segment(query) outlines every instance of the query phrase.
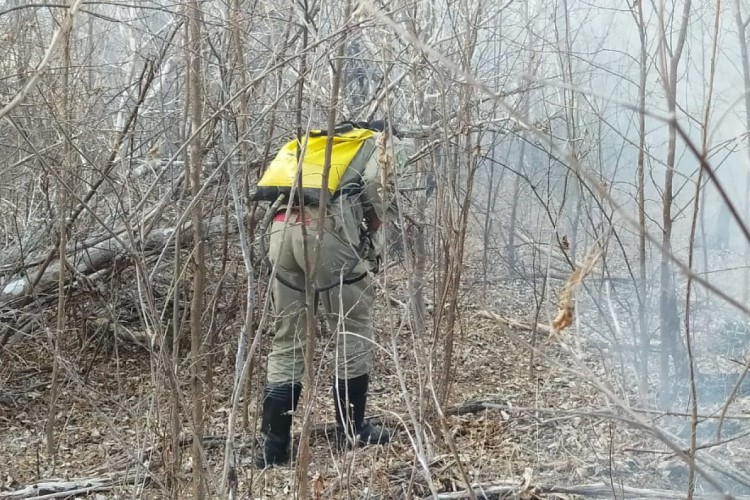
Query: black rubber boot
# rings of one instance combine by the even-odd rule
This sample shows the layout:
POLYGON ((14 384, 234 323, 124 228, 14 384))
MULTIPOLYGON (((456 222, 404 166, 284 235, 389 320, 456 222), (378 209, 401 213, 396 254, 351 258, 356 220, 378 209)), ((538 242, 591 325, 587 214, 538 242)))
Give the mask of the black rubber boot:
POLYGON ((267 385, 264 391, 261 433, 258 445, 255 450, 254 456, 255 466, 260 469, 287 463, 290 457, 292 413, 296 407, 301 393, 302 384, 267 385))
POLYGON ((334 385, 334 393, 337 427, 337 440, 340 446, 351 445, 362 446, 377 444, 382 445, 388 443, 390 439, 388 431, 382 427, 371 424, 365 420, 365 411, 369 381, 369 375, 363 375, 352 379, 346 380, 337 379, 334 385))

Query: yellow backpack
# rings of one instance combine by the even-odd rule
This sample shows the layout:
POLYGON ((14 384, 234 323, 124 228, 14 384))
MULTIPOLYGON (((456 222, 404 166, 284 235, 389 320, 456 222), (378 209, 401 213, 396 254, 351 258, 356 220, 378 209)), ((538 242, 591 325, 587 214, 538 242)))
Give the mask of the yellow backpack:
MULTIPOLYGON (((265 171, 258 184, 254 199, 258 201, 275 201, 281 193, 286 195, 285 202, 289 202, 296 177, 301 172, 301 185, 297 186, 297 193, 302 192, 305 204, 318 204, 322 185, 325 160, 325 152, 328 136, 325 131, 313 131, 300 142, 296 139, 288 142, 280 149, 265 171)), ((337 128, 332 140, 333 142, 328 182, 330 199, 334 199, 341 194, 358 191, 362 186, 361 180, 364 167, 376 148, 375 138, 379 132, 364 128, 359 128, 350 125, 337 128)), ((299 194, 295 194, 294 198, 299 200, 299 194)))

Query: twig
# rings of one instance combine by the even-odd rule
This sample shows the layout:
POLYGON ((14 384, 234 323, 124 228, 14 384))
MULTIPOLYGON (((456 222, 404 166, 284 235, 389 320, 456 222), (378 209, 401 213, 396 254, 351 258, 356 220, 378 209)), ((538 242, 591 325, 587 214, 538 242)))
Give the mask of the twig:
MULTIPOLYGON (((504 324, 509 327, 527 331, 534 331, 534 325, 522 322, 512 318, 505 317, 493 312, 485 310, 477 312, 476 316, 496 321, 504 324)), ((541 331, 547 334, 552 334, 552 330, 549 326, 541 324, 536 325, 536 331, 541 331)))
MULTIPOLYGON (((490 500, 507 498, 508 496, 526 498, 539 498, 539 495, 550 494, 557 494, 578 495, 590 498, 611 498, 613 493, 610 485, 599 483, 569 486, 552 486, 548 487, 531 485, 523 487, 516 481, 503 481, 485 485, 479 484, 473 486, 474 493, 485 499, 490 500)), ((617 491, 627 497, 650 498, 667 500, 688 498, 683 492, 670 490, 639 488, 626 486, 619 486, 617 491)), ((469 498, 466 492, 448 492, 424 498, 434 498, 438 500, 460 500, 469 498)), ((716 495, 694 495, 693 498, 697 500, 708 500, 715 499, 716 495)), ((750 500, 750 496, 734 496, 735 500, 750 500)))

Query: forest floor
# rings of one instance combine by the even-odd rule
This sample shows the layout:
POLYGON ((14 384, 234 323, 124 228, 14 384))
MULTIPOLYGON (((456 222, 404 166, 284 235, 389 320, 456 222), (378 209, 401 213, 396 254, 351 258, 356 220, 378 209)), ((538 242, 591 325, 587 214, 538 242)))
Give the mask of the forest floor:
MULTIPOLYGON (((535 340, 530 331, 498 322, 487 311, 528 325, 534 311, 533 289, 522 280, 494 278, 463 288, 453 364, 454 378, 444 421, 429 412, 433 406, 427 380, 429 339, 415 339, 401 321, 399 305, 388 306, 381 289, 378 305, 379 350, 376 355, 368 412, 381 417, 394 433, 391 445, 339 452, 320 434, 311 440, 312 458, 309 471, 314 498, 366 498, 391 499, 431 497, 430 487, 442 495, 465 490, 465 481, 510 492, 508 498, 641 498, 653 493, 653 498, 681 498, 687 489, 688 468, 680 458, 643 426, 655 425, 684 439, 687 419, 630 407, 638 406, 634 388, 624 387, 619 372, 633 370, 591 336, 581 319, 572 329, 551 337, 541 331, 535 340), (391 346, 397 344, 400 375, 391 346), (416 425, 422 427, 421 440, 414 438, 416 425), (538 346, 532 360, 530 344, 538 346), (619 408, 615 397, 631 410, 619 408), (468 406, 472 401, 489 404, 468 406)), ((103 478, 102 488, 92 498, 168 498, 160 435, 169 423, 158 402, 166 395, 155 393, 152 359, 146 349, 121 342, 105 353, 73 334, 62 343, 61 390, 55 408, 56 462, 52 462, 45 445, 52 366, 48 339, 39 337, 18 342, 0 354, 0 497, 41 480, 103 478)), ((205 430, 209 483, 214 490, 219 487, 232 382, 236 329, 217 340, 205 430)), ((237 438, 240 498, 288 498, 295 489, 295 468, 282 466, 259 472, 252 467, 252 428, 237 438)), ((750 427, 750 401, 740 396, 731 410, 721 439, 733 438, 704 452, 741 475, 750 469, 750 438, 742 437, 750 427)), ((316 423, 333 422, 327 354, 319 358, 319 380, 313 414, 316 423)), ((395 273, 386 286, 394 304, 406 301, 405 278, 395 273)), ((190 475, 189 446, 184 446, 185 464, 179 471, 181 498, 188 498, 190 475)), ((249 409, 253 429, 263 370, 256 370, 249 409)), ((717 496, 704 479, 698 479, 698 491, 713 499, 717 496)), ((479 276, 479 265, 465 268, 466 283, 479 276)), ((750 493, 725 480, 723 487, 741 495, 750 493)), ((300 430, 305 401, 295 415, 295 432, 300 430)), ((702 444, 716 439, 710 431, 698 439, 702 444)), ((264 340, 260 360, 268 344, 264 340)))

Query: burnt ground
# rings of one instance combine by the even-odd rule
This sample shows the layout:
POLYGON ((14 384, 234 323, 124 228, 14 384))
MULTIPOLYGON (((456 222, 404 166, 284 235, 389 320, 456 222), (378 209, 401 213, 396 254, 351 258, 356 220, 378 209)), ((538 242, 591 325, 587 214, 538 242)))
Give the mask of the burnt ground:
MULTIPOLYGON (((379 344, 368 410, 394 429, 393 444, 339 453, 321 434, 313 437, 309 473, 314 498, 419 498, 431 495, 425 467, 437 492, 462 491, 464 473, 472 483, 509 485, 519 498, 578 498, 571 492, 550 493, 544 488, 588 486, 603 498, 638 498, 647 490, 687 491, 687 466, 646 427, 655 425, 678 437, 687 437, 686 419, 638 402, 632 376, 634 371, 626 321, 618 339, 598 328, 600 313, 581 296, 574 326, 559 335, 536 334, 492 320, 485 310, 527 324, 535 311, 533 289, 528 281, 499 275, 480 282, 480 264, 467 260, 453 363, 455 371, 447 415, 443 421, 434 415, 428 373, 443 368, 438 362, 430 369, 431 338, 416 338, 401 320, 406 297, 404 272, 396 266, 381 291, 378 304, 379 344), (602 386, 628 406, 643 409, 629 413, 602 392, 602 386), (492 408, 465 407, 475 401, 489 402, 492 408), (391 350, 397 345, 400 373, 391 350), (529 343, 539 347, 532 362, 529 343), (415 436, 415 426, 422 428, 419 441, 415 436), (389 290, 390 306, 382 291, 389 290)), ((46 453, 45 436, 52 366, 49 342, 44 333, 17 342, 0 354, 0 495, 48 479, 114 478, 114 482, 91 498, 169 498, 162 437, 169 423, 167 393, 155 387, 154 360, 145 348, 122 341, 83 335, 74 330, 62 341, 61 392, 55 409, 56 462, 46 453)), ((205 427, 209 482, 213 489, 219 486, 239 318, 214 341, 213 374, 205 427)), ((240 498, 288 498, 295 489, 295 470, 287 466, 260 472, 251 467, 251 448, 262 369, 255 370, 249 395, 250 429, 241 429, 237 438, 240 498)), ((722 443, 700 452, 722 462, 718 469, 741 474, 750 469, 750 437, 741 437, 750 430, 750 401, 741 390, 723 423, 722 443)), ((710 383, 731 385, 741 369, 726 360, 743 360, 745 351, 720 352, 714 337, 697 333, 696 347, 707 382, 705 394, 716 396, 723 390, 710 383), (717 365, 730 375, 716 375, 717 365)), ((312 417, 316 423, 333 421, 325 333, 316 370, 319 380, 312 417)), ((189 497, 190 446, 182 447, 185 459, 177 474, 176 498, 189 497)), ((716 419, 707 419, 700 427, 699 443, 716 442, 716 419)), ((708 468, 729 492, 750 494, 746 487, 708 468)), ((700 412, 714 416, 724 397, 715 397, 700 412)), ((703 478, 697 488, 709 498, 717 496, 703 478)), ((670 411, 683 414, 689 407, 677 397, 670 411)), ((186 392, 188 367, 184 361, 178 368, 186 392)), ((295 430, 299 432, 305 401, 295 415, 295 430)), ((554 305, 543 308, 542 323, 554 312, 554 305)), ((261 347, 260 366, 269 341, 267 334, 261 347)), ((619 302, 610 309, 616 315, 624 310, 619 302)))

